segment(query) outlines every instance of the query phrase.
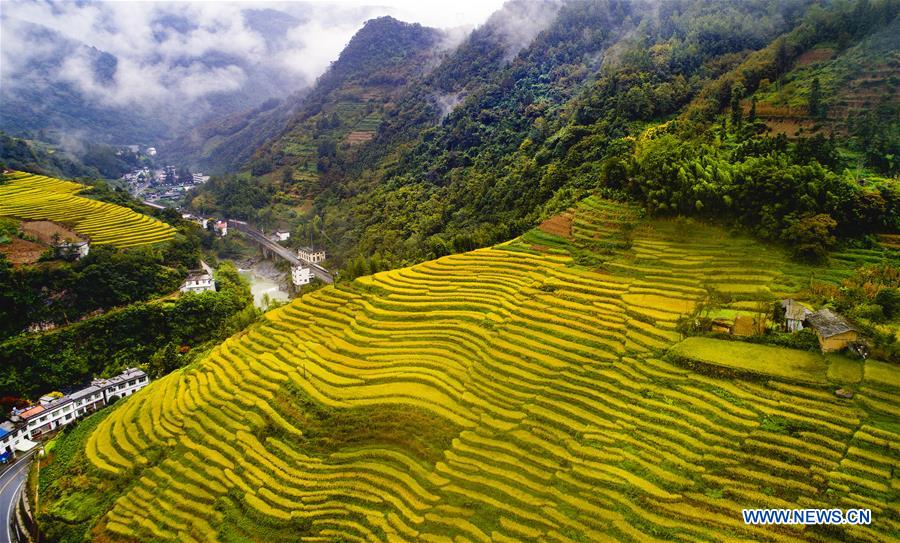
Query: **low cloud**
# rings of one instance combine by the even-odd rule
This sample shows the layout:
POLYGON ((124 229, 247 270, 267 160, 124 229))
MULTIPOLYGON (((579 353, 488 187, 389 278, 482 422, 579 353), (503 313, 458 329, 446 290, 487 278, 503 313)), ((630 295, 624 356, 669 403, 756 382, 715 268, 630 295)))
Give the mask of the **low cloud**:
POLYGON ((511 0, 489 18, 487 24, 495 28, 500 37, 505 49, 505 58, 510 60, 533 41, 541 31, 545 30, 554 20, 562 4, 560 0, 511 0))
POLYGON ((185 3, 90 3, 6 2, 3 9, 0 77, 4 86, 14 88, 18 81, 34 85, 34 72, 42 72, 48 86, 55 78, 71 84, 87 97, 109 106, 145 105, 149 103, 190 101, 212 93, 235 91, 247 82, 248 68, 259 67, 267 58, 267 40, 244 23, 241 4, 185 3), (101 52, 111 55, 110 79, 98 78, 95 64, 101 52), (177 21, 190 21, 190 27, 179 25, 177 21))
POLYGON ((7 90, 18 85, 52 84, 55 78, 71 84, 89 98, 110 106, 128 106, 193 101, 215 93, 233 91, 245 85, 255 85, 257 94, 265 99, 280 89, 282 96, 312 83, 338 55, 365 20, 388 14, 404 20, 435 26, 476 25, 500 4, 497 0, 441 6, 403 0, 386 1, 384 6, 355 1, 331 3, 240 2, 58 2, 44 1, 4 1, 0 13, 0 82, 7 90), (115 57, 109 80, 98 79, 94 64, 100 51, 115 57))

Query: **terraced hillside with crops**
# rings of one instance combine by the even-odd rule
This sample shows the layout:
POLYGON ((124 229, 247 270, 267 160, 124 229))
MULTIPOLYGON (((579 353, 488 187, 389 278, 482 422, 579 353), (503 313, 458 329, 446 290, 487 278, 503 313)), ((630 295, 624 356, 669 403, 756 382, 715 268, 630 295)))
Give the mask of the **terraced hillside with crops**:
POLYGON ((121 248, 166 241, 173 237, 174 229, 167 224, 124 207, 83 197, 76 194, 87 187, 81 184, 23 172, 13 172, 7 175, 7 181, 0 185, 0 216, 9 216, 23 219, 48 220, 69 225, 78 233, 90 238, 91 243, 99 245, 109 244, 121 248))
POLYGON ((731 292, 736 307, 753 302, 763 292, 792 293, 815 279, 833 282, 876 254, 845 254, 834 268, 813 268, 789 263, 781 252, 708 226, 642 218, 636 208, 590 198, 557 222, 508 243, 357 279, 353 283, 318 290, 267 314, 262 323, 220 345, 203 361, 159 380, 107 413, 84 443, 85 468, 51 483, 41 497, 46 512, 77 521, 84 503, 106 503, 100 517, 90 520, 93 539, 119 541, 794 541, 888 541, 900 531, 900 382, 895 366, 869 365, 855 399, 836 398, 831 387, 698 373, 664 360, 664 350, 680 339, 674 323, 702 297, 706 283, 731 292), (817 528, 747 527, 740 518, 744 507, 865 507, 874 510, 871 526, 817 528))

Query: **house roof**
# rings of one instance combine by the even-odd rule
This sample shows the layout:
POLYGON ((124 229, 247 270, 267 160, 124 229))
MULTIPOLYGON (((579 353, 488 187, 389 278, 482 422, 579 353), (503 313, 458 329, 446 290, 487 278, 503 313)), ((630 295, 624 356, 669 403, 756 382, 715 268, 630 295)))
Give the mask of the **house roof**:
POLYGON ((45 410, 48 412, 54 411, 59 408, 67 404, 72 402, 71 398, 67 396, 62 397, 57 399, 45 406, 45 410))
POLYGON ((45 407, 41 405, 36 405, 25 410, 19 413, 19 416, 23 419, 27 419, 39 414, 45 411, 45 407))
POLYGON ((785 310, 785 318, 789 320, 804 320, 809 315, 813 313, 813 312, 795 300, 791 299, 786 299, 781 301, 781 305, 785 310))
POLYGON ((77 391, 68 396, 74 401, 90 395, 100 391, 101 389, 93 385, 77 391))
POLYGON ((805 318, 808 322, 821 336, 826 338, 841 334, 850 331, 858 331, 849 322, 840 315, 826 308, 810 314, 805 318))
POLYGON ((128 368, 120 374, 108 379, 96 379, 92 381, 92 385, 103 389, 125 382, 131 379, 147 376, 145 372, 137 368, 128 368))
POLYGON ((199 270, 195 271, 191 271, 186 278, 185 281, 190 281, 211 280, 210 274, 205 271, 199 270))

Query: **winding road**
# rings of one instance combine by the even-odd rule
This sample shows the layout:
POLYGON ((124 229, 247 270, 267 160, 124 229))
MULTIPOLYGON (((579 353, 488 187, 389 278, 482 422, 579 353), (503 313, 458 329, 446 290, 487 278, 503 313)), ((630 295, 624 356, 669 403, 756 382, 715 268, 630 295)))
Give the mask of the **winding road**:
POLYGON ((13 539, 12 525, 12 518, 17 501, 19 492, 23 487, 26 480, 32 456, 37 450, 33 450, 22 456, 0 474, 0 512, 6 520, 4 528, 0 528, 0 543, 12 543, 17 540, 13 539))

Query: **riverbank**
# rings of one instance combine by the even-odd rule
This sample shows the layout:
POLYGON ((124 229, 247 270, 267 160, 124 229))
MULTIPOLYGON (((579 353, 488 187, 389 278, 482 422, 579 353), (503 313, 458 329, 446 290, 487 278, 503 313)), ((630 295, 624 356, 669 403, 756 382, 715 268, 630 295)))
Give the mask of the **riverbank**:
POLYGON ((254 299, 254 305, 261 309, 266 309, 266 295, 269 301, 288 301, 290 297, 290 289, 288 281, 288 274, 277 269, 272 261, 259 258, 252 258, 234 262, 240 275, 248 280, 254 299))

